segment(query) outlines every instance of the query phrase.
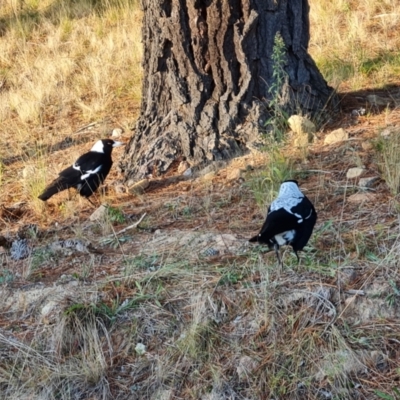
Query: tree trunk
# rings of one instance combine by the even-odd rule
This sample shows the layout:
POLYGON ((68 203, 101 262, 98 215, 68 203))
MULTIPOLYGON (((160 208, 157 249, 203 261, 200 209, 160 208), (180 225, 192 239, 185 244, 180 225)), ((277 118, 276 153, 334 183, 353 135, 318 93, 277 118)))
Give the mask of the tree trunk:
POLYGON ((141 0, 144 13, 143 27, 144 67, 141 112, 121 166, 127 181, 134 181, 149 175, 154 176, 167 171, 177 161, 185 159, 192 165, 232 157, 241 148, 251 147, 260 137, 260 132, 265 132, 265 123, 271 116, 270 103, 274 94, 271 89, 276 83, 275 66, 273 55, 275 35, 279 32, 284 42, 284 66, 286 84, 282 86, 281 105, 289 116, 300 109, 302 113, 314 115, 325 108, 334 91, 327 85, 307 51, 309 40, 309 6, 306 0, 141 0))

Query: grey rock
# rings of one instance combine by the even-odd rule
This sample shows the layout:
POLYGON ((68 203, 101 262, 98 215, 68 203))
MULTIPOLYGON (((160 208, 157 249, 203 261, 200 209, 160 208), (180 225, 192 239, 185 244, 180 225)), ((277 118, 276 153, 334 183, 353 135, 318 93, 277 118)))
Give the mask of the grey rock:
POLYGON ((359 186, 362 187, 368 188, 373 186, 380 178, 379 176, 374 176, 376 177, 368 177, 360 178, 359 182, 359 186))
POLYGON ((184 171, 182 175, 186 177, 192 176, 193 174, 193 172, 191 168, 188 168, 188 169, 184 171))
POLYGON ((107 214, 107 207, 103 204, 99 207, 90 215, 89 220, 92 221, 97 221, 104 220, 104 219, 107 214))
POLYGON ((373 95, 367 95, 366 98, 369 103, 374 106, 386 106, 391 102, 382 97, 375 95, 371 94, 373 95))

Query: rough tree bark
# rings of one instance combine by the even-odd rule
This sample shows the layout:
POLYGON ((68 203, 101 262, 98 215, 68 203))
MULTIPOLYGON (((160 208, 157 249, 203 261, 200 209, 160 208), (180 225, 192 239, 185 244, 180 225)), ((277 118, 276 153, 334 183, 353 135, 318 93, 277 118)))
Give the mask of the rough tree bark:
POLYGON ((135 181, 151 174, 155 175, 166 172, 176 160, 185 159, 193 166, 208 160, 215 160, 227 158, 238 152, 238 148, 252 147, 269 115, 268 102, 272 96, 268 90, 274 82, 273 74, 274 66, 272 56, 275 36, 279 31, 285 43, 286 55, 285 70, 289 79, 283 94, 286 111, 290 114, 300 107, 305 114, 315 114, 325 107, 333 93, 307 52, 309 40, 309 7, 307 0, 141 0, 144 16, 143 24, 144 66, 141 112, 121 166, 127 181, 135 181))

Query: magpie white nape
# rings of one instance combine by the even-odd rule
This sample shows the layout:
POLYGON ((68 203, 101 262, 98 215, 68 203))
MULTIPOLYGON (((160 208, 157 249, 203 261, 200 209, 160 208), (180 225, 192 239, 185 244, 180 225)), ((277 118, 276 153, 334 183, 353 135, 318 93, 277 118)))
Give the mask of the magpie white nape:
POLYGON ((78 191, 80 195, 88 199, 98 188, 104 181, 110 170, 113 162, 111 157, 112 149, 126 144, 125 143, 116 141, 109 139, 104 139, 96 142, 93 146, 90 151, 84 154, 77 159, 73 165, 60 172, 58 177, 50 184, 38 198, 45 201, 57 193, 70 188, 74 188, 78 191))
POLYGON ((260 233, 249 240, 251 242, 258 242, 263 244, 267 244, 270 250, 274 249, 278 259, 279 264, 283 265, 278 248, 283 245, 291 245, 299 263, 299 257, 297 252, 303 249, 311 236, 315 224, 317 219, 317 214, 313 205, 309 199, 302 193, 298 186, 298 182, 294 180, 287 180, 282 183, 279 192, 278 197, 273 201, 268 209, 266 219, 261 229, 260 233))

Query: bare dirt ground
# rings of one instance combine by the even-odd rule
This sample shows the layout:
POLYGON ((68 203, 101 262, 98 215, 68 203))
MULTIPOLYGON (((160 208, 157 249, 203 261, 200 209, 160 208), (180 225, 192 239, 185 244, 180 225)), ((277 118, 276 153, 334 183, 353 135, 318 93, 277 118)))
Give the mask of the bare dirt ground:
MULTIPOLYGON (((400 385, 400 277, 398 272, 399 236, 398 199, 391 194, 383 178, 377 144, 384 129, 398 127, 400 122, 400 87, 394 86, 385 90, 344 94, 342 102, 342 111, 320 132, 306 159, 296 161, 296 178, 318 212, 318 221, 312 238, 298 266, 289 249, 284 254, 285 267, 279 268, 274 255, 257 246, 250 246, 246 241, 260 229, 266 210, 254 200, 254 177, 261 173, 268 157, 261 154, 242 155, 211 175, 177 182, 164 178, 155 178, 143 193, 114 192, 121 178, 116 167, 107 179, 108 194, 101 198, 120 211, 120 220, 89 221, 94 208, 86 201, 63 194, 53 197, 41 214, 31 208, 29 202, 19 202, 11 184, 1 187, 6 193, 1 209, 2 263, 0 296, 3 306, 0 318, 0 369, 14 372, 17 379, 29 388, 38 374, 56 375, 55 371, 77 359, 82 362, 80 379, 71 372, 45 382, 55 393, 53 398, 66 398, 66 386, 72 398, 157 399, 396 399, 400 385), (17 235, 28 240, 30 255, 22 260, 13 260, 7 246, 17 235), (360 188, 359 179, 346 179, 346 172, 353 167, 364 167, 363 177, 379 177, 370 188, 360 188), (349 140, 324 146, 325 135, 340 126, 349 133, 349 140), (92 326, 98 336, 98 348, 87 347, 84 324, 92 326), (371 94, 387 99, 388 107, 369 103, 365 97, 371 94), (138 227, 117 234, 145 214, 138 227), (42 356, 46 365, 33 371, 28 365, 40 362, 42 356), (100 353, 105 362, 95 362, 100 353)), ((68 139, 53 149, 48 163, 67 166, 73 149, 79 153, 97 138, 102 127, 68 139)), ((23 167, 21 154, 4 161, 6 178, 23 167)), ((11 398, 14 379, 11 374, 0 382, 0 391, 11 398)), ((123 152, 114 152, 115 167, 123 152)), ((290 158, 292 151, 289 145, 285 153, 290 158)), ((32 392, 21 390, 21 397, 32 392)))

